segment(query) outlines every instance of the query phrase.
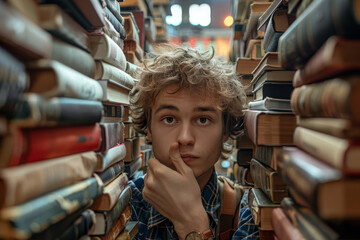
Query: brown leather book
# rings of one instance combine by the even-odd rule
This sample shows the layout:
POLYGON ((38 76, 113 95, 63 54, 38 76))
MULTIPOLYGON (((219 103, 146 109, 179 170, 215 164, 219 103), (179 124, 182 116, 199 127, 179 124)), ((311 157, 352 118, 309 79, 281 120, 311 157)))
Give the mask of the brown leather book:
POLYGON ((247 134, 252 141, 256 145, 279 146, 286 145, 293 145, 293 133, 296 127, 296 117, 291 113, 268 112, 252 110, 246 110, 244 120, 245 130, 247 134))
POLYGON ((287 216, 282 208, 275 208, 272 212, 271 218, 274 231, 279 240, 303 240, 305 239, 297 228, 295 227, 287 216))

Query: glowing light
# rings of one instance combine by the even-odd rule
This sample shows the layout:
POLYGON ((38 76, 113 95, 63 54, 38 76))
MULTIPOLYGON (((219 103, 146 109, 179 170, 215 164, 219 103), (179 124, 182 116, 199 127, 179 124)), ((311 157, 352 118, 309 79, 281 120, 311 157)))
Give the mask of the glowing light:
POLYGON ((199 5, 195 4, 191 4, 189 8, 189 20, 192 25, 200 25, 204 27, 209 26, 211 22, 211 9, 209 4, 203 4, 199 5))
POLYGON ((234 21, 232 16, 227 16, 224 20, 224 24, 226 27, 230 27, 233 23, 234 21))
POLYGON ((182 22, 182 8, 179 4, 175 4, 171 6, 170 9, 172 15, 170 16, 166 16, 166 23, 170 25, 177 26, 179 26, 182 22))

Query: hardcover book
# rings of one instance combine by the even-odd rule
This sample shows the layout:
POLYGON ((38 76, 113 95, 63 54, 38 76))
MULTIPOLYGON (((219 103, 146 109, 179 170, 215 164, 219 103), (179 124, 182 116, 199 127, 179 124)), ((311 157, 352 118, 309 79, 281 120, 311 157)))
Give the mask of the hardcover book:
POLYGON ((265 71, 260 73, 260 75, 258 75, 258 77, 251 82, 253 89, 255 89, 257 88, 264 83, 267 82, 271 81, 272 82, 276 81, 277 82, 289 82, 293 81, 293 76, 294 78, 295 71, 285 70, 279 70, 281 71, 273 70, 268 70, 270 71, 265 71))
POLYGON ((360 155, 359 153, 360 147, 360 143, 359 139, 346 139, 333 136, 323 133, 301 127, 296 127, 294 134, 294 143, 299 147, 303 149, 311 154, 320 160, 338 169, 346 174, 355 175, 360 175, 360 167, 358 159, 360 155))
POLYGON ((98 161, 97 165, 95 169, 95 172, 102 172, 108 168, 112 165, 119 162, 124 159, 127 154, 126 148, 124 143, 115 146, 105 152, 96 152, 98 161))
POLYGON ((99 150, 98 148, 98 152, 104 152, 117 145, 123 142, 124 140, 124 125, 119 122, 114 122, 112 123, 100 123, 101 135, 101 144, 99 150))
POLYGON ((30 84, 28 92, 37 93, 45 98, 56 97, 61 97, 78 98, 92 100, 101 100, 103 97, 103 91, 100 84, 96 81, 61 63, 53 60, 40 60, 35 62, 32 62, 27 65, 30 78, 30 84))
POLYGON ((360 74, 352 74, 330 79, 320 82, 302 86, 294 89, 291 98, 291 106, 296 114, 302 117, 321 117, 344 118, 359 123, 360 121, 360 111, 356 104, 360 101, 360 74))
POLYGON ((273 230, 273 227, 271 221, 271 216, 273 209, 274 209, 280 206, 280 204, 272 203, 262 191, 261 189, 255 188, 251 188, 249 192, 248 199, 248 201, 251 212, 254 222, 254 224, 258 226, 263 230, 273 230))
POLYGON ((254 158, 260 162, 271 168, 275 170, 277 170, 278 153, 282 149, 282 145, 281 147, 263 146, 257 146, 259 145, 255 146, 254 154, 254 158))
POLYGON ((100 179, 95 176, 58 190, 13 207, 5 208, 0 211, 0 227, 3 231, 0 231, 0 237, 5 238, 19 238, 23 239, 28 238, 33 234, 38 233, 69 215, 102 193, 103 189, 103 185, 100 179), (37 226, 34 229, 34 224, 37 226))
POLYGON ((266 81, 257 87, 253 89, 253 95, 254 101, 263 100, 268 98, 273 99, 285 99, 290 100, 293 89, 292 82, 276 81, 266 81))
POLYGON ((138 232, 138 228, 139 222, 137 221, 129 221, 126 225, 124 230, 119 235, 116 239, 117 240, 124 240, 133 239, 137 232, 138 232))
MULTIPOLYGON (((301 240, 305 239, 304 237, 296 226, 291 221, 287 216, 283 209, 281 208, 277 208, 273 209, 271 217, 273 225, 274 231, 279 240, 301 240)), ((313 236, 309 237, 312 238, 313 236)))
POLYGON ((99 172, 97 173, 101 180, 103 181, 105 187, 107 185, 124 171, 124 161, 120 161, 112 165, 102 172, 99 172))
POLYGON ((122 213, 129 204, 130 202, 131 194, 132 194, 130 186, 126 186, 122 192, 121 193, 114 207, 109 211, 95 211, 96 217, 96 222, 95 227, 89 234, 89 235, 94 236, 103 236, 107 234, 110 230, 111 228, 121 216, 122 213))
POLYGON ((264 55, 259 63, 255 68, 252 73, 253 75, 253 82, 256 82, 258 77, 260 77, 265 71, 280 70, 286 70, 280 66, 278 59, 278 52, 269 52, 264 55))
POLYGON ((127 68, 123 70, 120 69, 112 65, 102 61, 96 61, 96 66, 95 77, 93 77, 97 80, 112 80, 128 88, 132 89, 135 83, 135 81, 133 77, 127 73, 125 72, 127 68))
POLYGON ((341 1, 335 0, 321 0, 319 1, 315 1, 307 7, 305 11, 293 22, 280 38, 279 43, 279 60, 282 67, 291 68, 303 66, 309 59, 323 44, 331 35, 336 35, 348 38, 359 38, 360 34, 360 26, 359 15, 360 3, 356 0, 345 0, 341 1))
POLYGON ((276 98, 264 97, 266 98, 254 101, 250 101, 248 104, 249 109, 252 110, 269 111, 288 112, 292 112, 291 104, 290 99, 286 99, 276 98))
POLYGON ((296 116, 290 113, 268 112, 252 110, 245 110, 244 125, 246 133, 255 145, 279 146, 288 145, 293 145, 293 133, 296 127, 296 116))
POLYGON ((236 73, 240 75, 251 75, 256 66, 258 65, 261 60, 261 59, 243 58, 237 58, 236 63, 236 73))
POLYGON ((252 178, 254 182, 254 188, 260 188, 273 203, 280 203, 283 198, 287 196, 287 187, 286 183, 282 180, 281 176, 274 170, 260 163, 260 162, 253 158, 250 164, 250 171, 252 178))
POLYGON ((303 85, 316 82, 339 75, 349 71, 360 70, 360 60, 358 57, 360 53, 360 39, 347 39, 335 36, 328 39, 322 46, 306 63, 303 68, 297 70, 293 80, 294 87, 299 87, 303 85))
POLYGON ((131 89, 119 83, 114 81, 115 80, 98 80, 97 82, 99 83, 103 90, 104 96, 103 94, 102 102, 109 104, 125 105, 129 105, 130 104, 129 99, 129 94, 131 89))
POLYGON ((97 161, 96 154, 92 151, 80 153, 30 164, 15 166, 17 167, 6 168, 0 169, 0 192, 2 193, 0 196, 0 208, 17 205, 44 194, 61 188, 90 177, 94 172, 97 161))
POLYGON ((55 97, 47 99, 42 98, 39 94, 27 93, 22 97, 24 98, 18 100, 15 105, 10 117, 9 117, 11 124, 22 128, 35 127, 44 127, 66 125, 70 126, 81 125, 92 125, 100 121, 102 117, 103 109, 102 103, 98 101, 70 98, 55 97))
MULTIPOLYGON (((284 147, 278 162, 278 168, 284 180, 287 184, 289 188, 291 196, 297 203, 303 206, 308 207, 321 218, 328 221, 342 221, 360 218, 360 210, 357 203, 360 201, 360 194, 355 194, 356 189, 360 189, 360 181, 355 178, 345 177, 341 171, 322 162, 301 150, 293 147, 284 147)), ((326 148, 331 150, 331 147, 326 148)))
POLYGON ((18 58, 23 61, 31 61, 39 59, 48 57, 51 51, 51 35, 34 23, 28 20, 16 11, 5 2, 0 2, 0 39, 1 45, 7 49, 11 53, 18 58), (31 41, 29 41, 29 37, 31 37, 31 41))
POLYGON ((124 190, 128 183, 128 178, 126 173, 122 173, 122 174, 118 176, 114 179, 107 185, 104 187, 104 191, 101 195, 94 199, 93 204, 89 207, 93 210, 102 211, 110 211, 115 205, 122 191, 124 190))
POLYGON ((45 5, 38 5, 37 7, 39 18, 39 26, 54 36, 82 49, 88 52, 90 51, 89 49, 90 45, 88 36, 82 26, 81 26, 69 15, 59 6, 55 4, 47 4, 45 5))

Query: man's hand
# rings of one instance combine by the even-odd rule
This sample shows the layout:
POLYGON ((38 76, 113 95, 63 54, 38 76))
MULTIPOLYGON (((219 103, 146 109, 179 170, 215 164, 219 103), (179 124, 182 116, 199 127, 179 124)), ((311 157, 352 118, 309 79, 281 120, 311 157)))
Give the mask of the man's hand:
POLYGON ((148 166, 149 166, 147 174, 145 177, 145 185, 143 191, 142 191, 144 199, 148 202, 164 216, 171 220, 180 239, 184 239, 187 233, 195 230, 200 232, 209 229, 209 223, 207 213, 206 213, 201 201, 201 191, 196 179, 191 168, 185 164, 180 155, 178 143, 175 143, 170 146, 169 155, 171 160, 176 169, 175 171, 161 163, 156 159, 149 159, 148 166))

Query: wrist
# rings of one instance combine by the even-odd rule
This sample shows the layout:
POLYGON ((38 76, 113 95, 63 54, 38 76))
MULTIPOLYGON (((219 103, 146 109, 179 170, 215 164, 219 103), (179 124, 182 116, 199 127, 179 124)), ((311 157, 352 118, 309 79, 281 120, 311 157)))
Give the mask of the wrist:
POLYGON ((188 220, 179 222, 173 222, 176 231, 179 238, 180 239, 185 239, 187 235, 191 232, 198 232, 202 233, 205 232, 210 229, 209 224, 209 218, 207 214, 204 209, 202 209, 203 211, 199 214, 189 214, 188 216, 188 220))
POLYGON ((193 231, 187 234, 185 238, 185 240, 213 240, 214 238, 214 234, 212 230, 210 229, 207 230, 203 232, 199 232, 193 231))

